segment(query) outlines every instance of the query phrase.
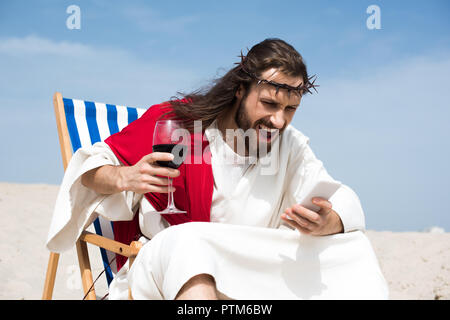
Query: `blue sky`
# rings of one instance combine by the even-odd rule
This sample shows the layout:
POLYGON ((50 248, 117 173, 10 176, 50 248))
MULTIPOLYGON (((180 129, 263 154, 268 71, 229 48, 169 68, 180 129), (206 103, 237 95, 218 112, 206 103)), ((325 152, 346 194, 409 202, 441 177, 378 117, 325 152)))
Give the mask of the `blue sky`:
POLYGON ((186 92, 203 86, 232 67, 239 53, 268 37, 278 37, 290 43, 304 56, 310 74, 318 74, 319 94, 305 97, 292 124, 311 138, 312 147, 332 176, 353 188, 360 197, 365 212, 367 229, 401 231, 419 231, 432 226, 440 226, 450 231, 450 211, 446 205, 450 192, 449 156, 450 120, 450 3, 446 1, 204 1, 16 1, 0 0, 0 151, 0 181, 27 183, 60 184, 63 172, 52 104, 52 94, 57 90, 67 97, 117 104, 145 107, 166 100, 180 91, 186 92), (81 30, 69 30, 66 26, 66 8, 73 3, 81 8, 81 30), (381 30, 368 30, 366 7, 377 4, 381 11, 381 30))

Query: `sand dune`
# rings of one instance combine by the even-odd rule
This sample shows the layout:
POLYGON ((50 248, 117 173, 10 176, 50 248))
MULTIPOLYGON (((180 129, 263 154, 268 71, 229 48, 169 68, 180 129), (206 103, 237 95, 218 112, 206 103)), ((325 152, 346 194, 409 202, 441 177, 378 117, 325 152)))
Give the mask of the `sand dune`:
MULTIPOLYGON (((41 299, 49 253, 45 247, 45 243, 55 200, 59 186, 52 185, 0 183, 0 299, 41 299)), ((433 233, 411 232, 398 233, 390 232, 378 232, 370 230, 366 232, 378 257, 381 268, 389 285, 391 299, 450 299, 450 233, 433 233)), ((82 293, 75 248, 62 255, 61 254, 53 299, 82 299, 82 293)), ((100 255, 98 249, 90 248, 90 256, 95 278, 102 270, 100 255)), ((97 282, 96 291, 98 297, 103 297, 107 292, 106 280, 103 275, 97 282)))

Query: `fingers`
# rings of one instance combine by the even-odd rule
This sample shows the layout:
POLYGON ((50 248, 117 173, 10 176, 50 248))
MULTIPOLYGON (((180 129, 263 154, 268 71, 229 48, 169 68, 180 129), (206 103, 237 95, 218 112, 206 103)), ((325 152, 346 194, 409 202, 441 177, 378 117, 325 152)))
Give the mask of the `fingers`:
POLYGON ((297 224, 301 227, 307 230, 309 230, 313 227, 313 222, 310 221, 300 216, 291 208, 287 208, 285 211, 285 220, 289 222, 293 225, 297 224))
POLYGON ((292 207, 292 211, 299 216, 311 223, 317 224, 320 223, 321 218, 320 214, 306 208, 300 205, 297 204, 292 207))
POLYGON ((165 178, 156 176, 150 176, 146 179, 144 179, 144 182, 149 184, 163 186, 167 186, 169 182, 168 179, 169 178, 165 178))
POLYGON ((148 184, 142 184, 140 190, 137 192, 141 194, 152 193, 169 193, 170 191, 174 193, 175 189, 173 186, 170 190, 168 186, 163 186, 155 185, 147 183, 148 184))
MULTIPOLYGON (((294 219, 293 217, 289 218, 287 218, 291 216, 286 212, 285 213, 281 215, 281 218, 288 223, 288 224, 297 229, 302 233, 305 234, 311 234, 312 231, 306 227, 301 226, 297 221, 293 220, 294 219)), ((292 210, 290 213, 292 214, 292 210)), ((308 223, 304 224, 307 225, 308 223)))
POLYGON ((332 210, 332 204, 328 201, 322 198, 312 198, 313 203, 320 207, 320 211, 316 212, 297 204, 289 208, 287 208, 281 218, 289 224, 300 231, 301 233, 315 235, 321 235, 337 233, 340 229, 336 232, 334 231, 332 217, 334 216, 329 214, 335 211, 332 210))
POLYGON ((149 172, 143 172, 148 174, 155 175, 165 177, 175 178, 179 176, 180 175, 180 171, 176 169, 171 168, 161 167, 157 165, 151 165, 151 170, 150 168, 149 172))
POLYGON ((174 159, 174 155, 170 153, 162 152, 153 152, 143 157, 142 160, 143 160, 151 164, 156 163, 156 161, 171 161, 174 159))
POLYGON ((164 167, 161 167, 156 164, 148 164, 142 166, 139 171, 142 174, 146 174, 151 176, 155 176, 157 175, 163 177, 177 178, 180 174, 180 171, 176 169, 164 167))
POLYGON ((328 201, 325 199, 318 197, 316 197, 312 199, 312 201, 313 203, 321 208, 318 213, 319 214, 323 216, 328 215, 332 210, 332 204, 328 201))
POLYGON ((149 165, 141 165, 140 173, 144 174, 157 175, 166 177, 175 178, 179 176, 180 174, 179 170, 171 168, 166 167, 162 167, 157 164, 157 161, 170 161, 174 159, 173 154, 169 153, 159 152, 155 152, 147 155, 140 160, 144 162, 149 165))
POLYGON ((312 202, 321 208, 317 213, 311 210, 298 204, 295 205, 285 211, 288 215, 293 217, 293 218, 297 217, 298 218, 293 220, 297 222, 302 226, 309 229, 316 227, 321 224, 322 224, 326 217, 332 210, 332 204, 328 201, 322 198, 313 198, 312 202), (291 215, 286 211, 290 210, 291 215), (298 221, 302 221, 304 223, 299 223, 298 221))
MULTIPOLYGON (((168 187, 169 181, 168 177, 172 178, 176 177, 180 174, 178 170, 172 169, 168 170, 168 168, 157 167, 146 171, 151 171, 151 174, 148 173, 144 173, 141 179, 141 193, 155 192, 160 193, 167 193, 171 191, 174 192, 176 188, 172 187, 169 191, 168 187), (157 176, 158 172, 161 176, 157 176)), ((144 169, 140 171, 145 171, 144 169)))

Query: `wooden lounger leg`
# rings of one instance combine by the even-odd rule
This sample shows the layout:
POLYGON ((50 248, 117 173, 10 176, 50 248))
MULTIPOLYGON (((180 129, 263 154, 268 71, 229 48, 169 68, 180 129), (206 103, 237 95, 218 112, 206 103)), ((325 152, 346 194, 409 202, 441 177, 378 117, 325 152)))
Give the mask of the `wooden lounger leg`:
POLYGON ((83 287, 83 291, 86 296, 86 300, 96 300, 95 290, 93 286, 93 280, 91 268, 89 258, 87 246, 85 242, 78 240, 76 244, 77 252, 82 280, 83 287), (86 295, 89 289, 91 291, 86 295))
POLYGON ((45 300, 51 300, 52 298, 53 291, 54 287, 57 268, 59 259, 59 255, 58 253, 50 252, 49 260, 46 275, 42 299, 45 300))

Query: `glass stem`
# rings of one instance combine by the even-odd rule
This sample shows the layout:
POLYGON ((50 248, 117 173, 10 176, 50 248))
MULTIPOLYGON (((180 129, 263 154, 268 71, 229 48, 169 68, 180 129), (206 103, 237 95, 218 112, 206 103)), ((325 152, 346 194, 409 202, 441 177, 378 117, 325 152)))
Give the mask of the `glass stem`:
POLYGON ((172 178, 168 178, 168 187, 169 191, 168 196, 168 208, 170 209, 174 209, 175 207, 173 193, 171 189, 172 189, 172 178))

